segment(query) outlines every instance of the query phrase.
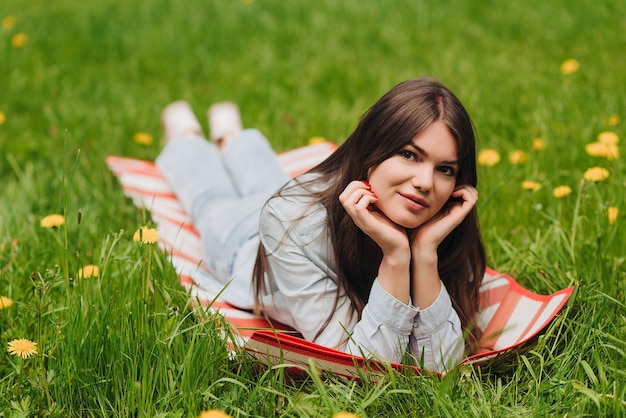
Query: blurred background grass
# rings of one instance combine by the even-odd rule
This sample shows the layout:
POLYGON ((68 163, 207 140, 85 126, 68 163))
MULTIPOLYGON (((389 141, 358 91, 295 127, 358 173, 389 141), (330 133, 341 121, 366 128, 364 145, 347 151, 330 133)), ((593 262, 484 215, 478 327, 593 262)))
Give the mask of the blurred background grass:
MULTIPOLYGON (((0 39, 0 110, 5 116, 0 135, 0 292, 16 298, 29 293, 31 271, 42 271, 58 263, 57 254, 37 224, 42 215, 67 212, 72 269, 88 262, 97 262, 108 235, 135 228, 146 220, 123 196, 120 186, 104 165, 104 157, 114 154, 154 160, 160 149, 160 110, 172 100, 187 99, 205 126, 205 110, 213 101, 232 100, 241 106, 244 124, 262 129, 278 151, 306 144, 312 136, 322 136, 339 144, 348 136, 362 113, 383 93, 400 81, 419 76, 434 76, 448 85, 463 102, 474 119, 481 147, 499 150, 503 160, 495 167, 480 167, 480 215, 491 266, 513 273, 524 286, 543 294, 578 282, 584 285, 570 314, 570 328, 588 327, 593 330, 578 339, 570 335, 563 352, 584 351, 610 340, 623 341, 626 336, 624 317, 624 254, 625 169, 621 158, 610 161, 587 155, 583 147, 607 129, 624 138, 624 123, 609 124, 609 116, 624 120, 626 73, 626 3, 619 1, 460 1, 331 1, 224 1, 106 0, 95 2, 2 0, 0 39), (610 170, 610 178, 598 184, 580 182, 584 170, 597 164, 610 170), (515 166, 507 162, 507 153, 518 148, 530 154, 527 163, 515 166), (566 76, 560 72, 560 64, 571 57, 580 63, 580 70, 566 76), (136 132, 149 132, 156 140, 144 147, 132 141, 136 132), (615 225, 609 225, 605 215, 609 205, 623 211, 615 225), (557 200, 551 190, 558 185, 570 185, 573 194, 557 200), (519 186, 524 179, 542 183, 537 192, 522 191, 519 186), (533 139, 541 137, 546 149, 533 151, 533 139), (22 45, 13 45, 19 33, 27 35, 22 45), (80 209, 83 219, 79 234, 76 215, 80 209), (15 239, 22 243, 19 252, 13 250, 15 239)), ((615 343, 619 348, 587 362, 595 372, 616 369, 593 390, 604 393, 623 373, 624 345, 615 343)), ((535 402, 542 404, 556 394, 550 387, 542 387, 535 402)), ((588 372, 575 367, 564 381, 585 380, 588 372)), ((586 410, 589 406, 569 390, 562 397, 586 410)), ((5 331, 1 341, 6 341, 19 327, 5 331)), ((623 399, 625 387, 621 382, 615 395, 623 399)), ((513 395, 510 404, 522 403, 513 395)))

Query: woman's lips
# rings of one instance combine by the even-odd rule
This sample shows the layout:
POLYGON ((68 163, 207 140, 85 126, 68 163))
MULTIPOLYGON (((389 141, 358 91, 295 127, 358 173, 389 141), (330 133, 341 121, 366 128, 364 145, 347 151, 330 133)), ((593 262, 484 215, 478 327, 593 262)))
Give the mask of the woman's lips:
POLYGON ((406 203, 407 203, 408 207, 414 210, 420 210, 425 208, 428 207, 428 203, 423 199, 417 196, 409 194, 404 194, 400 193, 400 197, 401 196, 404 198, 406 203))

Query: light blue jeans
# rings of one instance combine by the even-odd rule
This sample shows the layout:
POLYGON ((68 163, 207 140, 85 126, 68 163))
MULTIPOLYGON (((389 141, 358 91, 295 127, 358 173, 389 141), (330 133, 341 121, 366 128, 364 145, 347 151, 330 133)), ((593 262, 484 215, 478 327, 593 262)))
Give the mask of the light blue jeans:
MULTIPOLYGON (((267 199, 290 179, 278 162, 275 154, 267 140, 257 129, 246 129, 231 139, 222 153, 213 143, 203 138, 192 136, 176 138, 168 142, 156 161, 172 189, 191 219, 202 240, 204 253, 204 260, 211 274, 222 283, 229 285, 228 293, 241 292, 250 286, 250 271, 239 272, 236 260, 243 245, 247 248, 246 258, 254 258, 256 251, 252 251, 258 243, 259 218, 260 210, 267 199)), ((249 270, 254 260, 245 260, 248 267, 242 270, 249 270)), ((247 295, 238 295, 248 300, 247 295)))

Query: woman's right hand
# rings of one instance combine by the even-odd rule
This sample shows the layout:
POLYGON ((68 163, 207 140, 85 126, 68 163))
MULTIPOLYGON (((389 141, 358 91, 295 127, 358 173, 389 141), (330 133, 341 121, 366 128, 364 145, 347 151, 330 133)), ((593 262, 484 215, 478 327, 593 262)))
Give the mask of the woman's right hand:
POLYGON ((360 229, 377 243, 385 255, 405 253, 410 254, 410 248, 408 236, 406 230, 393 222, 374 205, 378 199, 371 189, 368 183, 364 181, 351 181, 340 195, 339 199, 346 211, 360 229))

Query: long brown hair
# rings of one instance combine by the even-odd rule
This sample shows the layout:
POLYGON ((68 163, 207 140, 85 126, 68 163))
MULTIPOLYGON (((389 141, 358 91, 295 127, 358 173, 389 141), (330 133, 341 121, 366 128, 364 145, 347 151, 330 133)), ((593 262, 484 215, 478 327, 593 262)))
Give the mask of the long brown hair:
MULTIPOLYGON (((310 171, 319 175, 312 182, 329 186, 314 192, 313 201, 322 205, 327 210, 327 224, 337 269, 337 298, 343 293, 349 298, 358 317, 368 300, 370 290, 378 272, 378 265, 382 255, 371 239, 356 226, 339 201, 339 196, 351 181, 366 179, 368 170, 396 154, 416 136, 436 121, 441 121, 447 126, 456 142, 459 165, 456 181, 457 185, 477 186, 477 177, 474 130, 470 117, 457 97, 438 81, 427 78, 406 81, 397 85, 379 99, 363 116, 354 131, 340 147, 324 161, 310 171)), ((479 302, 479 289, 486 265, 485 253, 479 228, 477 215, 475 207, 470 213, 438 247, 438 262, 439 274, 449 293, 464 329, 468 334, 467 342, 470 347, 475 345, 480 335, 474 322, 479 302)), ((260 244, 253 281, 255 296, 258 303, 265 291, 265 277, 272 278, 267 263, 265 249, 260 244)), ((286 191, 282 189, 277 196, 286 191)))

